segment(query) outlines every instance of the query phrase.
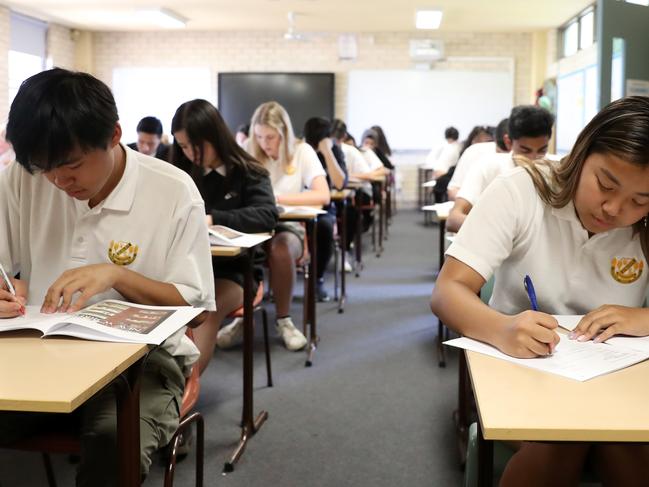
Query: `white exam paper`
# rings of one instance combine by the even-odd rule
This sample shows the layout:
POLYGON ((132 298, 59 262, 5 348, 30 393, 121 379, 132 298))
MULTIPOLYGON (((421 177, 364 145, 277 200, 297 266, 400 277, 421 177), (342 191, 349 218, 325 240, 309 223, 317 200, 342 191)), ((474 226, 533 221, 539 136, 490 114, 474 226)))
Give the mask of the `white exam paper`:
POLYGON ((649 357, 649 350, 642 351, 619 347, 607 343, 583 342, 571 340, 565 335, 560 334, 560 341, 552 356, 527 359, 514 358, 501 352, 494 347, 479 341, 463 337, 444 342, 447 345, 470 350, 531 368, 555 374, 579 381, 584 381, 622 369, 645 360, 649 357))

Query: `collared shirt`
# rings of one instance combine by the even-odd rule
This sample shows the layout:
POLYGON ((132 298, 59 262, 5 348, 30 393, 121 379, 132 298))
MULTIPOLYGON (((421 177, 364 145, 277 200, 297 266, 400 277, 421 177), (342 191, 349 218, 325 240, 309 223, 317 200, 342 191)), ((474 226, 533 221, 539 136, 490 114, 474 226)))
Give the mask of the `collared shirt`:
POLYGON ((511 153, 493 153, 495 154, 484 155, 478 159, 478 163, 471 166, 464 181, 455 198, 463 198, 473 205, 475 205, 481 195, 487 187, 498 175, 503 174, 516 167, 513 159, 511 153))
POLYGON ((306 189, 310 189, 313 179, 318 176, 326 177, 326 174, 314 149, 309 145, 305 143, 297 143, 294 154, 290 164, 286 167, 278 160, 267 158, 265 162, 265 167, 269 172, 272 185, 275 195, 292 194, 300 193, 306 189))
MULTIPOLYGON (((172 165, 124 147, 126 158, 124 173, 114 190, 94 208, 90 208, 87 201, 76 200, 57 188, 42 174, 30 175, 20 164, 13 164, 0 174, 0 261, 11 274, 21 273, 21 278, 29 283, 28 304, 41 305, 50 285, 66 270, 99 263, 117 263, 148 278, 173 284, 186 302, 193 306, 214 310, 215 306, 211 259, 202 198, 190 177, 172 165)), ((197 350, 181 331, 166 340, 163 346, 173 355, 185 356, 185 366, 197 359, 197 350)), ((117 291, 111 289, 93 297, 89 304, 105 299, 124 299, 117 291)))
POLYGON ((362 149, 361 152, 367 162, 369 166, 371 171, 373 171, 379 168, 383 168, 384 166, 380 159, 373 150, 369 149, 362 149))
POLYGON ((471 145, 462 154, 457 163, 453 176, 448 184, 448 188, 460 188, 462 185, 471 167, 478 162, 483 155, 496 153, 496 142, 485 142, 471 145))
MULTIPOLYGON (((340 146, 345 158, 349 175, 358 174, 364 174, 372 172, 368 163, 362 153, 355 147, 349 144, 341 143, 340 146)), ((367 194, 371 195, 372 193, 371 183, 367 182, 363 182, 362 188, 367 194)), ((378 162, 380 162, 377 157, 378 162)))
POLYGON ((433 165, 435 171, 439 171, 445 173, 449 171, 449 169, 457 164, 461 150, 461 144, 457 141, 446 143, 441 149, 433 165))
POLYGON ((515 314, 531 308, 523 283, 524 276, 529 274, 534 284, 540 311, 555 314, 584 314, 604 304, 613 304, 636 307, 641 306, 647 291, 648 277, 647 263, 643 254, 639 238, 630 227, 618 228, 589 237, 578 218, 573 203, 557 209, 545 204, 538 194, 529 174, 522 168, 517 168, 507 174, 497 177, 484 193, 465 221, 447 253, 474 269, 487 281, 495 273, 495 284, 490 305, 502 313, 515 314))

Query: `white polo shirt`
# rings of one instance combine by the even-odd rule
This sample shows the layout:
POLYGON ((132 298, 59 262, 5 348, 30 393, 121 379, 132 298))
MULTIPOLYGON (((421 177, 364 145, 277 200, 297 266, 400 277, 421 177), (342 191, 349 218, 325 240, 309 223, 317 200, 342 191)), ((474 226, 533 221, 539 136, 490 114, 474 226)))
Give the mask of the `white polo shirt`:
POLYGON ((288 171, 280 161, 269 158, 265 160, 265 166, 269 172, 272 186, 275 195, 292 194, 298 193, 310 188, 314 178, 318 176, 326 176, 324 169, 314 149, 308 143, 297 143, 288 171))
MULTIPOLYGON (((349 175, 358 174, 365 174, 371 172, 369 165, 362 153, 355 147, 349 144, 342 143, 340 146, 344 156, 347 169, 349 175)), ((362 186, 362 190, 371 196, 372 192, 371 183, 365 181, 362 186)))
POLYGON ((453 166, 457 165, 461 150, 461 144, 456 141, 450 143, 446 143, 442 148, 434 164, 434 170, 446 173, 453 166))
POLYGON ((475 205, 481 195, 487 187, 497 176, 513 169, 516 167, 511 153, 493 153, 495 154, 485 155, 478 159, 478 163, 471 166, 465 179, 455 198, 463 198, 473 205, 475 205))
POLYGON ((524 275, 529 275, 533 281, 540 311, 553 314, 584 314, 603 304, 613 304, 637 307, 642 305, 647 290, 648 272, 638 235, 630 228, 619 228, 589 237, 578 218, 572 203, 558 209, 552 208, 541 200, 530 177, 523 168, 517 168, 507 174, 497 177, 484 193, 467 218, 446 254, 454 257, 472 268, 486 280, 495 274, 495 284, 490 305, 504 314, 515 314, 531 308, 523 283, 524 275))
POLYGON ((373 150, 369 149, 362 149, 361 152, 367 162, 369 166, 371 171, 373 171, 379 168, 383 168, 384 166, 380 159, 373 150))
MULTIPOLYGON (((118 260, 129 269, 152 279, 174 284, 187 303, 210 310, 215 310, 214 285, 203 201, 194 183, 187 174, 170 164, 122 146, 126 153, 125 170, 119 183, 103 202, 91 209, 86 202, 72 198, 49 182, 43 174, 30 175, 18 164, 13 164, 0 174, 0 261, 11 274, 19 273, 29 284, 28 304, 41 305, 49 287, 65 270, 92 264, 109 263, 118 260), (128 244, 130 249, 124 255, 116 256, 115 250, 128 244)), ((198 358, 198 351, 182 330, 164 342, 163 347, 173 355, 184 356, 184 364, 189 365, 198 358)), ((89 304, 105 299, 125 299, 116 291, 112 289, 92 298, 89 304)))
POLYGON ((492 154, 496 152, 496 142, 485 142, 471 145, 464 152, 457 162, 455 171, 448 185, 448 188, 460 188, 462 185, 471 167, 483 156, 487 154, 492 154))

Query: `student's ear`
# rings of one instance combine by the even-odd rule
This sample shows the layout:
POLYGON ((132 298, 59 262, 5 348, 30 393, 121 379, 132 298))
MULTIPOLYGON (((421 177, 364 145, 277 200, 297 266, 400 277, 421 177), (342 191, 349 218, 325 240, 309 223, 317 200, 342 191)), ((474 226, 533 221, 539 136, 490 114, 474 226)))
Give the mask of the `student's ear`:
POLYGON ((508 151, 511 151, 512 149, 512 141, 508 134, 504 134, 503 139, 505 145, 508 151))
POLYGON ((110 141, 110 149, 114 148, 120 141, 121 140, 122 132, 121 126, 118 121, 115 125, 114 131, 110 141))

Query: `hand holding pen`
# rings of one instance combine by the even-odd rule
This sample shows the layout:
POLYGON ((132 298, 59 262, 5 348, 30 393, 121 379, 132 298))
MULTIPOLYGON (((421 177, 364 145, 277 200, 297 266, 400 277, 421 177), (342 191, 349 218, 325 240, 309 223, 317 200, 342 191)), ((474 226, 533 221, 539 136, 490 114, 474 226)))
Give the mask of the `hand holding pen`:
MULTIPOLYGON (((534 311, 539 311, 538 303, 535 289, 532 281, 530 275, 525 275, 523 282, 524 286, 530 302, 531 308, 534 311)), ((552 354, 556 345, 554 341, 546 342, 549 348, 549 353, 546 355, 552 355, 552 354)), ((547 326, 544 322, 539 322, 540 325, 547 326)), ((555 331, 554 334, 558 340, 558 336, 555 331)), ((552 327, 552 328, 556 328, 556 325, 552 327)), ((556 320, 552 320, 556 323, 556 320)))
MULTIPOLYGON (((7 274, 0 263, 0 318, 7 318, 14 317, 25 314, 25 305, 26 300, 24 294, 26 293, 17 292, 12 281, 7 274)), ((21 281, 15 280, 13 281, 18 285, 21 281)))

